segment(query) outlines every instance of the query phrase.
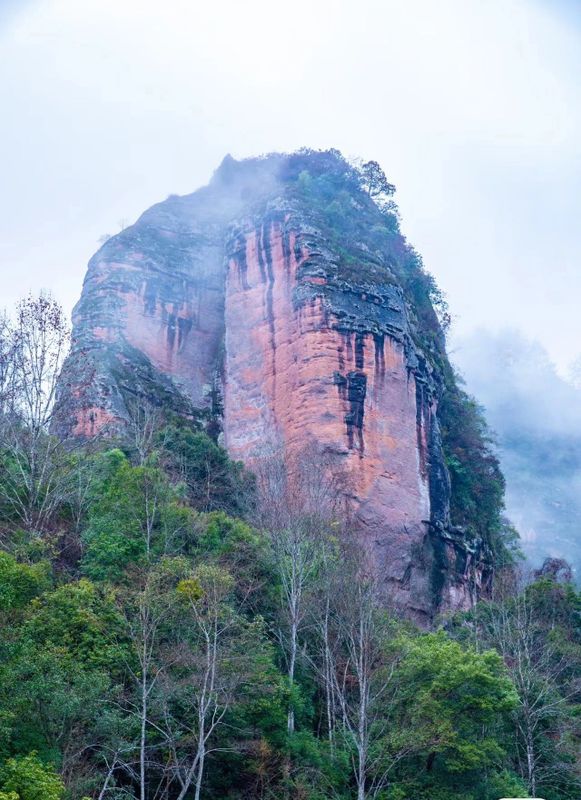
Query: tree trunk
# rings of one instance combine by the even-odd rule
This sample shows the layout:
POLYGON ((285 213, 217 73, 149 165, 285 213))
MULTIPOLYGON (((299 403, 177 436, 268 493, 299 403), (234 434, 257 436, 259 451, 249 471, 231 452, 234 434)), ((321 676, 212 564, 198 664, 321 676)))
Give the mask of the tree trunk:
POLYGON ((294 699, 292 696, 292 692, 294 687, 294 681, 297 647, 297 624, 294 618, 291 623, 291 635, 289 659, 289 666, 288 673, 289 685, 291 692, 291 696, 287 720, 287 730, 289 735, 293 735, 295 728, 294 699))
POLYGON ((358 749, 358 758, 357 781, 357 800, 365 800, 365 784, 366 762, 364 748, 360 746, 358 749))
POLYGON ((108 789, 109 783, 113 774, 116 765, 116 761, 114 760, 111 765, 109 769, 106 777, 100 792, 98 796, 98 800, 103 800, 108 789))
POLYGON ((195 794, 194 796, 195 800, 200 800, 200 796, 203 776, 204 772, 205 752, 205 747, 200 754, 197 773, 195 789, 195 794))
POLYGON ((527 725, 527 738, 526 745, 527 763, 528 783, 529 789, 533 797, 536 795, 536 780, 534 758, 534 744, 532 734, 527 725))
POLYGON ((141 720, 140 743, 140 800, 145 800, 146 796, 145 767, 146 724, 147 722, 147 669, 145 660, 147 656, 146 651, 146 640, 144 636, 143 656, 144 662, 142 669, 141 696, 141 720))

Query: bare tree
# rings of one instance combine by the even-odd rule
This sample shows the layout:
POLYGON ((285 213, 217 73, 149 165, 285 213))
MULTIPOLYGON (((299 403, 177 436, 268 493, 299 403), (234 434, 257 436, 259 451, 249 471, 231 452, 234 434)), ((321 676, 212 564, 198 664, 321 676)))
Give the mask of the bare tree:
POLYGON ((29 296, 18 304, 16 311, 16 320, 13 330, 13 351, 16 392, 14 408, 26 425, 34 432, 47 431, 51 420, 59 375, 70 345, 70 327, 61 306, 47 295, 41 294, 38 298, 29 296))
POLYGON ((393 753, 379 743, 386 739, 391 721, 390 709, 395 707, 398 690, 397 673, 398 657, 390 646, 392 624, 384 610, 379 607, 374 581, 361 573, 361 558, 350 561, 357 551, 351 550, 351 554, 343 557, 335 585, 329 618, 322 619, 319 630, 324 652, 319 677, 326 686, 327 695, 332 699, 332 722, 350 754, 358 800, 377 798, 386 787, 392 769, 409 750, 407 745, 393 753))
POLYGON ((0 419, 4 419, 10 411, 14 394, 15 369, 14 358, 14 337, 13 328, 6 313, 0 313, 0 419))
POLYGON ((185 613, 182 639, 175 651, 175 663, 179 667, 174 676, 168 676, 165 686, 164 711, 165 739, 171 754, 169 772, 179 785, 177 800, 184 800, 193 785, 195 800, 199 800, 208 756, 217 749, 213 741, 228 712, 253 674, 253 665, 259 631, 257 626, 246 622, 233 602, 234 581, 227 571, 215 565, 202 565, 190 577, 180 582, 178 589, 185 613), (173 714, 172 709, 175 704, 180 708, 189 707, 191 714, 173 714))
POLYGON ((126 435, 137 454, 139 466, 143 466, 150 457, 156 448, 156 436, 162 424, 162 416, 160 408, 152 404, 145 399, 138 397, 126 402, 129 415, 129 419, 126 431, 126 435))
POLYGON ((28 530, 43 530, 66 492, 65 455, 57 439, 51 436, 49 430, 52 418, 58 378, 70 344, 70 329, 61 307, 47 295, 29 296, 18 304, 14 323, 8 323, 4 318, 0 325, 0 411, 0 443, 4 452, 4 471, 1 489, 5 501, 18 521, 28 530))
POLYGON ((330 546, 324 549, 323 555, 319 595, 318 600, 312 607, 313 621, 313 629, 315 633, 315 653, 310 657, 311 665, 318 677, 324 696, 325 718, 330 751, 334 756, 335 748, 335 734, 338 705, 335 689, 334 672, 335 664, 333 630, 333 607, 339 590, 337 577, 340 573, 339 564, 340 550, 330 546))
POLYGON ((484 644, 495 648, 501 655, 518 694, 519 703, 513 715, 518 768, 532 796, 562 776, 565 770, 565 763, 545 758, 545 747, 548 739, 554 744, 556 752, 566 752, 565 742, 568 738, 566 704, 581 693, 580 679, 570 676, 570 659, 554 635, 555 623, 542 619, 534 603, 527 575, 523 571, 497 586, 492 602, 481 606, 479 618, 480 635, 484 644))
POLYGON ((176 598, 174 592, 164 584, 164 574, 156 571, 147 571, 141 577, 141 585, 138 591, 123 608, 127 621, 127 628, 137 666, 126 664, 136 691, 133 699, 127 701, 127 710, 130 715, 137 718, 139 725, 139 737, 134 746, 138 754, 138 766, 136 774, 140 800, 145 800, 148 795, 148 730, 153 724, 150 713, 152 697, 168 665, 161 655, 161 635, 163 627, 169 618, 176 598))
POLYGON ((168 487, 163 475, 159 470, 153 467, 149 468, 142 468, 142 473, 140 477, 140 487, 142 498, 142 507, 139 511, 139 518, 144 539, 147 560, 150 560, 155 529, 158 523, 161 504, 168 499, 168 487))
POLYGON ((85 457, 79 457, 76 453, 70 464, 68 486, 68 505, 73 525, 73 531, 77 538, 80 535, 85 516, 89 508, 91 499, 91 491, 94 475, 93 476, 94 465, 91 461, 85 457))
POLYGON ((330 463, 313 449, 305 449, 294 459, 272 458, 263 460, 258 466, 259 507, 260 513, 259 525, 269 533, 276 567, 281 585, 281 624, 276 632, 287 661, 287 676, 291 695, 288 712, 287 727, 289 735, 295 731, 295 715, 293 693, 299 648, 299 638, 307 617, 308 601, 322 567, 330 532, 340 496, 337 486, 338 477, 330 463))

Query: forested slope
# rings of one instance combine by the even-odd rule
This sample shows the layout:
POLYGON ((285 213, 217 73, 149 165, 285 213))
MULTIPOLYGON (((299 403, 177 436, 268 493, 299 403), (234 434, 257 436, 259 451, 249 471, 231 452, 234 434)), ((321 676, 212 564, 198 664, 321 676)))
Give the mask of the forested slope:
POLYGON ((227 455, 197 423, 144 404, 134 405, 123 437, 66 445, 48 433, 54 388, 68 336, 60 309, 51 300, 27 300, 2 332, 0 476, 0 792, 1 800, 255 798, 426 800, 495 800, 501 796, 541 796, 549 800, 579 797, 579 713, 581 666, 581 599, 573 587, 546 576, 521 586, 512 567, 499 571, 492 598, 426 633, 380 602, 374 577, 361 569, 362 557, 327 471, 304 457, 293 464, 274 459, 253 475, 227 455))

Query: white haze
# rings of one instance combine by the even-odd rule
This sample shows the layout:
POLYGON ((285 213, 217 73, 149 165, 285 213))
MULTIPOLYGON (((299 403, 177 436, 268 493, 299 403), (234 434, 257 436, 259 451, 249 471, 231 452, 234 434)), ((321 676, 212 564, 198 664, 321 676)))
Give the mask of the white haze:
POLYGON ((578 354, 581 323, 578 307, 581 293, 579 218, 581 166, 581 44, 578 3, 525 0, 293 0, 201 1, 197 0, 0 0, 0 175, 0 261, 4 306, 29 290, 47 286, 69 310, 78 296, 86 263, 102 234, 112 232, 170 193, 187 193, 206 181, 227 151, 239 158, 269 150, 336 146, 346 153, 379 159, 398 190, 404 229, 448 295, 460 337, 481 325, 496 329, 508 322, 541 341, 562 370, 578 354))
POLYGON ((485 407, 487 419, 496 432, 502 467, 507 480, 507 513, 519 531, 525 553, 537 566, 546 556, 565 558, 574 566, 577 578, 581 578, 581 391, 559 376, 546 351, 538 342, 527 340, 518 331, 507 329, 494 334, 480 328, 460 343, 452 356, 466 379, 469 390, 473 392, 485 407))

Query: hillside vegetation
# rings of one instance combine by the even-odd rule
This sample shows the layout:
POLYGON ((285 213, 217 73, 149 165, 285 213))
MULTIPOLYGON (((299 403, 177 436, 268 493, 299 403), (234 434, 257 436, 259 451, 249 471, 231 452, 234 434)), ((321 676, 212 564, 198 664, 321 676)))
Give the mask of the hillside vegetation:
POLYGON ((0 796, 1 800, 245 798, 396 800, 495 800, 501 796, 542 796, 548 800, 578 798, 581 682, 581 597, 551 571, 521 586, 512 568, 500 574, 494 597, 432 632, 421 631, 376 603, 373 579, 360 571, 361 558, 335 500, 333 484, 314 457, 306 455, 295 464, 270 463, 263 474, 251 475, 199 427, 136 400, 124 439, 64 445, 48 433, 57 377, 69 334, 58 305, 42 297, 20 304, 13 323, 4 322, 0 339, 0 796))

